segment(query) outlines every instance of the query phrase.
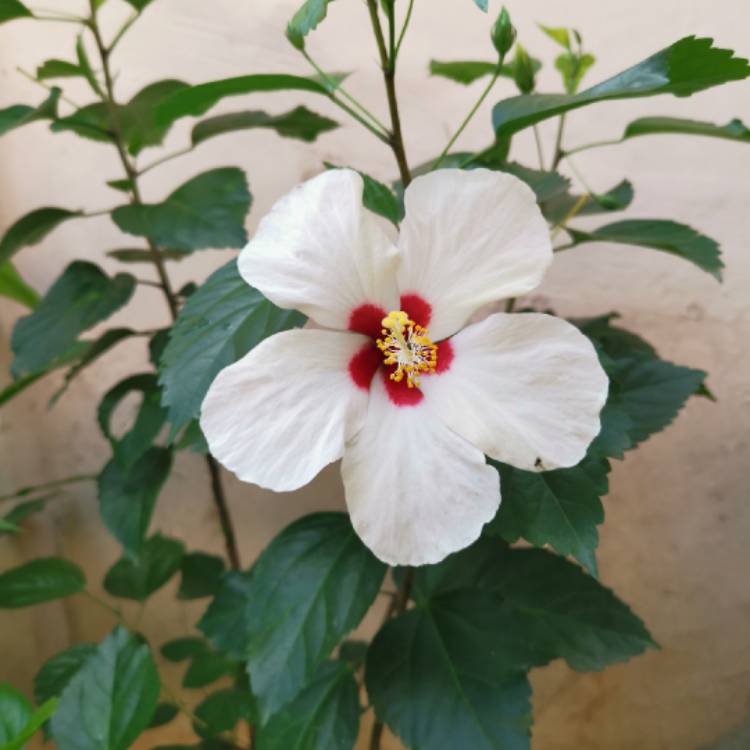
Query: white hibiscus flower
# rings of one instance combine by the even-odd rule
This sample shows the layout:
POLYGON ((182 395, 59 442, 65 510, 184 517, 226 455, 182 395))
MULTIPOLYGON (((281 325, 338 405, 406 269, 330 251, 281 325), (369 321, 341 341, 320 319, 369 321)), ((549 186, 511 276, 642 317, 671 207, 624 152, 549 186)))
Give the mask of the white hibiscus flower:
POLYGON ((524 294, 538 285, 552 258, 549 231, 530 189, 515 177, 495 171, 443 169, 415 179, 405 192, 405 216, 396 246, 382 229, 379 219, 362 207, 363 180, 351 170, 328 171, 299 186, 275 205, 237 261, 243 277, 278 306, 300 310, 325 329, 288 330, 271 336, 217 376, 203 404, 200 422, 212 453, 242 480, 281 492, 303 487, 325 466, 341 457, 346 499, 354 530, 382 561, 400 565, 432 564, 472 543, 496 513, 500 502, 499 473, 485 462, 485 455, 527 471, 546 470, 577 465, 600 428, 599 415, 609 384, 590 341, 566 321, 545 314, 494 314, 467 326, 470 316, 487 303, 524 294))

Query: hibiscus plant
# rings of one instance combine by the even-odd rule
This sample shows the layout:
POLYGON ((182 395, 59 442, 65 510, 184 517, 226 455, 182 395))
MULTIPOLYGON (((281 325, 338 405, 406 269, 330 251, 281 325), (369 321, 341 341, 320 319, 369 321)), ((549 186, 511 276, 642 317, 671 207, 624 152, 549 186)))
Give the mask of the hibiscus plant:
POLYGON ((330 0, 306 0, 282 34, 311 68, 309 76, 259 72, 195 85, 161 79, 123 100, 115 87, 118 45, 152 0, 126 0, 133 13, 116 33, 104 34, 99 18, 116 0, 90 0, 83 16, 0 0, 0 24, 12 21, 77 24, 81 32, 72 55, 44 61, 30 77, 48 90, 41 103, 0 108, 0 135, 38 120, 116 151, 122 174, 102 176, 120 205, 105 209, 37 207, 0 233, 0 293, 29 308, 13 329, 11 381, 0 393, 0 406, 55 372, 59 398, 82 371, 128 339, 147 339, 151 365, 111 387, 94 412, 112 455, 94 475, 81 473, 23 489, 2 488, 0 532, 11 545, 28 518, 73 483, 95 481, 102 523, 121 549, 121 557, 106 573, 101 591, 72 560, 42 557, 0 573, 0 608, 9 610, 82 594, 111 612, 115 628, 98 643, 76 643, 38 666, 33 703, 15 687, 0 684, 0 748, 21 748, 39 729, 62 750, 125 750, 146 732, 186 714, 196 734, 191 747, 324 750, 353 748, 360 733, 371 750, 379 749, 385 727, 413 750, 518 749, 532 745, 530 670, 561 658, 575 671, 600 670, 657 645, 640 619, 599 580, 595 555, 611 463, 669 424, 691 396, 712 398, 702 371, 663 360, 648 342, 618 325, 615 312, 594 309, 586 319, 569 320, 523 302, 560 251, 596 241, 665 251, 720 279, 722 263, 717 242, 688 226, 664 218, 607 219, 630 206, 634 187, 625 179, 603 194, 590 190, 571 163, 576 152, 655 134, 683 134, 749 142, 750 132, 739 120, 723 125, 664 116, 633 119, 613 141, 566 148, 565 113, 609 100, 668 94, 681 97, 750 76, 748 62, 702 38, 686 37, 600 83, 583 89, 594 61, 575 29, 541 27, 555 45, 563 93, 536 93, 537 60, 524 51, 505 8, 491 25, 483 60, 431 61, 430 73, 463 86, 481 80, 482 93, 441 152, 425 164, 412 165, 405 151, 396 85, 399 56, 415 0, 365 0, 361 21, 371 27, 383 77, 388 113, 386 124, 357 100, 345 76, 325 71, 306 49, 306 37, 324 20, 330 0), (303 105, 277 115, 255 110, 203 116, 229 97, 293 90, 327 102, 379 140, 394 180, 387 184, 354 169, 320 164, 320 173, 279 199, 249 239, 244 226, 252 199, 243 170, 224 166, 195 176, 163 198, 145 202, 141 176, 217 137, 259 127, 309 143, 339 124, 303 105), (236 528, 223 491, 222 466, 244 481, 282 492, 297 489, 340 458, 347 511, 308 514, 281 531, 252 564, 241 562, 236 528), (226 548, 224 559, 152 528, 153 511, 180 450, 203 461, 226 548), (88 259, 71 262, 41 298, 19 276, 12 258, 66 223, 107 216, 130 238, 123 248, 107 251, 109 273, 88 259), (204 613, 192 630, 154 644, 117 600, 142 603, 175 578, 178 600, 203 600, 204 613), (151 330, 101 325, 130 302, 139 284, 158 286, 173 322, 151 330), (208 247, 242 250, 200 285, 174 286, 169 267, 208 247), (519 92, 495 103, 486 149, 460 151, 461 133, 500 81, 519 92), (142 154, 161 146, 174 122, 196 116, 187 147, 146 161, 142 154), (528 128, 537 140, 539 165, 523 165, 511 157, 514 135, 528 128), (159 680, 156 650, 168 661, 188 663, 180 696, 159 680), (382 623, 368 643, 349 636, 373 605, 382 609, 382 623), (114 411, 133 393, 141 398, 124 433, 112 427, 114 411), (78 107, 62 91, 68 78, 84 79, 92 102, 78 107), (557 137, 546 149, 536 124, 555 118, 557 137), (601 215, 601 226, 583 229, 578 217, 601 215))

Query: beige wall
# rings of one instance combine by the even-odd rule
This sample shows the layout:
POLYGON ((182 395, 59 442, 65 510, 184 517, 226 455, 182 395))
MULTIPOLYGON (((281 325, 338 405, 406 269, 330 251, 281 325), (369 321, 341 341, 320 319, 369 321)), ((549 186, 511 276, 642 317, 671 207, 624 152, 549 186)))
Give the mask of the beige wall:
MULTIPOLYGON (((534 300, 569 315, 621 310, 627 326, 648 336, 666 358, 710 370, 718 404, 695 398, 671 428, 615 466, 600 547, 601 575, 645 619, 664 649, 600 674, 578 675, 559 665, 535 673, 536 747, 545 750, 692 749, 707 743, 750 716, 749 462, 750 458, 750 295, 750 148, 719 141, 658 137, 581 155, 577 163, 595 189, 605 190, 625 175, 634 181, 637 194, 629 216, 674 218, 695 224, 722 243, 727 267, 723 286, 688 264, 656 252, 626 247, 591 246, 564 254, 557 261, 534 300)), ((250 72, 307 71, 280 34, 295 0, 158 0, 124 43, 117 59, 120 90, 126 97, 154 78, 180 76, 194 82, 250 72)), ((555 51, 533 24, 570 24, 582 30, 589 49, 601 57, 590 80, 598 80, 690 33, 713 36, 723 45, 750 54, 750 12, 746 0, 628 0, 624 2, 527 0, 509 3, 522 40, 532 53, 550 60, 555 51)), ((101 393, 146 361, 143 344, 125 344, 78 379, 66 397, 52 412, 45 405, 59 381, 53 377, 0 412, 0 494, 17 486, 100 468, 108 453, 93 420, 101 393)), ((489 57, 488 20, 467 0, 417 0, 412 30, 404 46, 399 85, 410 160, 415 164, 437 153, 478 92, 426 77, 428 58, 489 57)), ((238 164, 247 170, 255 197, 250 230, 274 200, 296 182, 318 171, 323 159, 356 166, 384 179, 395 175, 390 155, 368 134, 342 119, 346 126, 309 146, 258 131, 214 140, 189 157, 147 177, 146 198, 157 199, 184 179, 210 166, 238 164)), ((119 195, 98 185, 120 175, 114 155, 105 147, 51 134, 39 123, 0 139, 0 228, 40 204, 100 208, 117 204, 119 195)), ((73 641, 100 638, 113 621, 92 603, 76 600, 26 611, 0 613, 0 678, 27 690, 39 661, 73 641)), ((37 554, 61 554, 80 562, 97 582, 118 553, 98 521, 94 488, 83 484, 68 491, 17 540, 0 540, 0 570, 37 554)), ((288 496, 267 493, 227 477, 231 505, 240 533, 243 559, 248 563, 284 524, 312 509, 343 507, 338 468, 331 467, 306 489, 288 496)), ((569 145, 616 136, 628 119, 645 114, 676 114, 725 122, 735 115, 750 119, 749 80, 683 100, 663 98, 600 105, 570 115, 569 145)), ((331 5, 330 18, 309 44, 315 56, 331 70, 357 70, 348 83, 382 117, 386 111, 363 3, 343 0, 331 5)), ((154 527, 189 540, 193 548, 221 551, 218 527, 207 497, 207 481, 201 461, 183 455, 159 505, 154 527)), ((44 58, 71 56, 71 28, 22 22, 0 27, 0 108, 21 101, 37 102, 43 92, 17 74, 15 66, 31 69, 44 58)), ((105 218, 67 224, 38 247, 22 252, 17 265, 37 289, 45 290, 70 260, 82 256, 115 268, 101 253, 124 242, 105 218)), ((173 604, 171 587, 147 606, 141 625, 156 644, 185 632, 202 608, 173 604)), ((154 290, 141 289, 131 305, 111 322, 151 327, 166 320, 164 305, 154 290)), ((229 255, 207 252, 172 268, 176 283, 203 278, 229 255)), ((220 109, 262 108, 277 112, 304 98, 282 94, 224 103, 220 109)), ((7 372, 9 335, 22 308, 0 300, 0 366, 7 372)), ((487 105, 465 133, 463 146, 484 146, 489 133, 487 105)), ((533 165, 534 153, 528 133, 514 143, 514 157, 533 165)), ((188 740, 185 726, 174 725, 158 741, 188 740)), ((168 138, 172 148, 186 143, 185 121, 168 138)), ((558 86, 549 64, 540 77, 542 91, 558 86)), ((45 0, 48 6, 73 9, 81 0, 45 0)), ((326 103, 312 98, 308 105, 341 119, 326 103)), ((82 86, 70 85, 71 97, 84 103, 88 98, 82 86)), ((505 82, 490 100, 512 93, 505 82)), ((172 669, 167 678, 177 687, 180 675, 172 669)))

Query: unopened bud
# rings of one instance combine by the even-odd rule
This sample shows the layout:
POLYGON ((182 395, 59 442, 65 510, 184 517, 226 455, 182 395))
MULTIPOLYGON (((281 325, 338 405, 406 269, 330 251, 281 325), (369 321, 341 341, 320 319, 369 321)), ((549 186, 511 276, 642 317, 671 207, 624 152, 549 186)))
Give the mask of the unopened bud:
POLYGON ((516 31, 511 22, 510 16, 506 8, 503 7, 492 29, 491 36, 492 42, 500 57, 504 58, 515 42, 516 35, 516 31))

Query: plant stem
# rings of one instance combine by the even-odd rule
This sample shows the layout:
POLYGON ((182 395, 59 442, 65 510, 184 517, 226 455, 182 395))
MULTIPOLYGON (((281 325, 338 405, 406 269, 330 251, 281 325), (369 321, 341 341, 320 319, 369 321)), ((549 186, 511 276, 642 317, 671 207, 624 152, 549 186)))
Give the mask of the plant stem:
MULTIPOLYGON (((115 99, 114 82, 109 61, 110 53, 103 41, 97 18, 97 8, 95 0, 89 0, 91 15, 87 23, 92 32, 100 58, 105 85, 105 103, 109 111, 112 134, 119 157, 131 188, 131 204, 136 205, 143 205, 138 180, 138 173, 128 156, 122 131, 118 107, 115 99)), ((211 455, 206 455, 206 461, 211 481, 212 497, 218 513, 228 559, 233 569, 240 569, 240 564, 236 536, 226 500, 218 465, 211 455)), ((179 312, 178 297, 171 284, 161 252, 150 238, 146 238, 152 261, 159 278, 159 283, 168 306, 172 321, 176 320, 179 312)))
POLYGON ((624 139, 620 138, 618 139, 612 139, 593 142, 576 147, 562 152, 561 158, 566 158, 572 155, 591 149, 621 144, 624 139))
POLYGON ((403 25, 396 43, 394 55, 394 64, 397 59, 404 37, 412 16, 414 0, 409 0, 409 3, 403 25))
MULTIPOLYGON (((50 92, 56 87, 52 86, 41 80, 36 76, 30 73, 21 67, 17 67, 16 70, 26 78, 50 92)), ((60 99, 78 110, 81 107, 77 103, 61 93, 60 99)))
POLYGON ((137 174, 139 177, 159 166, 172 160, 190 153, 194 150, 194 145, 189 146, 161 157, 141 168, 137 169, 137 174))
POLYGON ((533 127, 533 132, 535 140, 540 169, 544 172, 544 157, 541 139, 538 127, 536 124, 533 127))
POLYGON ((391 131, 389 139, 389 144, 394 154, 398 167, 402 184, 405 189, 412 179, 405 150, 395 85, 396 60, 389 58, 385 40, 379 18, 377 0, 367 0, 367 4, 379 54, 386 90, 391 121, 391 131))
POLYGON ((563 157, 564 153, 562 146, 562 141, 566 117, 566 115, 562 114, 559 119, 557 133, 555 142, 553 159, 551 167, 552 172, 556 169, 563 157))
POLYGON ((43 484, 23 487, 15 492, 7 495, 0 496, 0 502, 22 498, 36 493, 70 484, 88 481, 96 481, 97 475, 86 475, 77 475, 70 477, 51 481, 43 484))
POLYGON ((442 163, 448 154, 454 144, 463 132, 489 94, 498 79, 504 58, 500 58, 495 71, 489 82, 474 105, 453 135, 437 159, 432 166, 433 170, 437 169, 442 163))

